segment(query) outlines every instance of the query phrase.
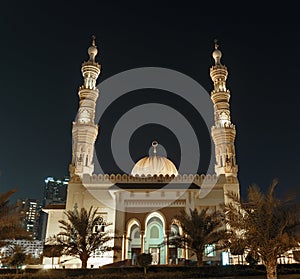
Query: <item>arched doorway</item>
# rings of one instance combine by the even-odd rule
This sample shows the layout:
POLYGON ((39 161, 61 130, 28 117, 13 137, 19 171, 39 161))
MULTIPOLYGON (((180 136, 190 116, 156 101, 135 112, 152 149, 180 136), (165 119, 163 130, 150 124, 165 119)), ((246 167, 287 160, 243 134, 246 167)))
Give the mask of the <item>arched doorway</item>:
POLYGON ((137 255, 141 253, 141 239, 140 224, 135 220, 131 220, 133 221, 129 222, 127 232, 127 259, 131 259, 133 265, 137 264, 136 260, 137 256, 137 255))
POLYGON ((150 253, 152 256, 152 264, 166 264, 166 248, 163 244, 165 240, 165 222, 163 217, 161 214, 154 212, 156 213, 152 213, 147 217, 145 227, 146 228, 145 233, 145 241, 144 243, 145 247, 145 251, 146 253, 150 253))
POLYGON ((181 260, 184 256, 183 255, 183 249, 179 247, 178 247, 180 235, 181 233, 181 227, 179 227, 179 225, 175 223, 174 222, 171 226, 171 230, 169 238, 169 263, 172 264, 178 264, 180 259, 181 260))

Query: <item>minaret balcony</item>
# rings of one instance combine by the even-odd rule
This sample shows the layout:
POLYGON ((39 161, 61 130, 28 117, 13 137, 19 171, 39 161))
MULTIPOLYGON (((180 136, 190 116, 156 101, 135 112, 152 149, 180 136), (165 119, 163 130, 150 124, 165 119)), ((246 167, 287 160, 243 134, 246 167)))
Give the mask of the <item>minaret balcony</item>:
POLYGON ((214 90, 211 94, 211 98, 214 103, 215 104, 221 102, 229 103, 230 97, 230 92, 229 90, 225 91, 218 91, 218 92, 214 90))
POLYGON ((214 81, 219 80, 226 80, 227 78, 228 72, 226 67, 221 65, 219 65, 211 67, 210 72, 211 79, 214 81))
POLYGON ((90 72, 94 72, 97 73, 97 77, 100 74, 101 66, 99 63, 92 61, 87 61, 82 64, 82 73, 90 71, 90 72))
POLYGON ((86 88, 83 86, 82 85, 79 89, 78 96, 79 94, 80 99, 90 99, 95 102, 96 102, 97 99, 99 95, 99 92, 97 88, 93 89, 86 88))

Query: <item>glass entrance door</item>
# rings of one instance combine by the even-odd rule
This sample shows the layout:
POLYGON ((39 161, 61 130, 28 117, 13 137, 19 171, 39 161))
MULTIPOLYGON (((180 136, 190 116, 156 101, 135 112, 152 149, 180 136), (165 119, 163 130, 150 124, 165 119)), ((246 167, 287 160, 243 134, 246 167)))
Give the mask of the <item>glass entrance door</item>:
POLYGON ((177 252, 177 248, 171 247, 169 247, 169 264, 176 264, 177 262, 177 256, 178 258, 177 252))
POLYGON ((150 247, 149 250, 149 252, 152 256, 152 263, 150 264, 156 265, 160 263, 160 249, 156 247, 150 247))
POLYGON ((132 265, 136 265, 137 263, 137 257, 141 252, 141 248, 132 248, 131 253, 132 265))

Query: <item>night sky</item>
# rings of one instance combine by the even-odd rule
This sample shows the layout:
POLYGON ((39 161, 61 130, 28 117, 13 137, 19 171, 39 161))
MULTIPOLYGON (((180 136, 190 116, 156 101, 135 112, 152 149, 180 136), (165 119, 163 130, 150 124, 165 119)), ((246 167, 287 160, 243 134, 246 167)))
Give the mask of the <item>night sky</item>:
MULTIPOLYGON (((299 102, 299 70, 300 60, 298 40, 299 26, 291 21, 241 16, 237 17, 204 17, 196 6, 163 5, 135 6, 101 3, 94 5, 86 3, 58 6, 48 6, 42 2, 22 4, 3 7, 0 19, 1 41, 0 47, 1 65, 0 113, 1 123, 0 152, 0 192, 16 187, 15 198, 42 198, 44 179, 48 176, 62 177, 68 174, 68 168, 71 158, 71 126, 77 112, 78 104, 77 90, 82 83, 80 68, 83 61, 87 60, 87 49, 90 45, 92 33, 96 35, 99 52, 98 59, 102 66, 102 72, 98 80, 100 82, 113 75, 137 67, 163 67, 179 71, 197 80, 209 93, 213 88, 208 69, 213 63, 212 55, 213 41, 217 36, 223 54, 222 61, 228 68, 229 74, 227 85, 231 92, 231 116, 237 130, 236 149, 241 189, 243 195, 250 184, 256 183, 264 190, 276 176, 279 180, 278 192, 294 195, 299 201, 299 161, 300 155, 298 110, 299 102)), ((145 153, 145 143, 137 140, 140 134, 151 138, 145 126, 143 131, 138 132, 129 147, 134 158, 144 157, 145 153)), ((99 137, 98 144, 106 141, 99 137)), ((117 105, 112 113, 118 112, 117 105)), ((177 144, 173 151, 179 150, 177 144)))

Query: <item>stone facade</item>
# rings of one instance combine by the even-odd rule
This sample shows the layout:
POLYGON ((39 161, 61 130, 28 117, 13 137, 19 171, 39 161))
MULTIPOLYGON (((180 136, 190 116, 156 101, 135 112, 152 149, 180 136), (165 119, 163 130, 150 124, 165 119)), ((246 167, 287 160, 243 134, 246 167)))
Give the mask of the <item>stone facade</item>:
MULTIPOLYGON (((228 202, 226 194, 229 190, 239 194, 239 183, 237 177, 238 168, 236 163, 234 143, 235 137, 235 126, 231 123, 229 105, 230 91, 226 88, 227 68, 220 63, 221 53, 216 43, 214 54, 215 64, 210 70, 214 86, 211 96, 215 112, 215 124, 212 128, 212 137, 215 144, 216 163, 215 168, 216 174, 211 175, 187 174, 179 175, 170 162, 172 174, 168 175, 165 167, 163 175, 156 171, 157 162, 166 162, 167 159, 155 158, 156 154, 146 160, 151 172, 144 175, 109 174, 101 174, 97 175, 93 173, 94 168, 93 163, 94 145, 99 127, 94 122, 95 110, 98 93, 96 86, 96 80, 100 72, 100 66, 95 60, 97 49, 94 39, 92 45, 89 49, 90 60, 83 63, 82 70, 84 83, 79 90, 80 104, 79 102, 78 119, 72 124, 73 146, 72 161, 70 165, 70 180, 68 190, 66 208, 47 208, 48 218, 47 238, 60 232, 58 220, 65 218, 63 210, 72 210, 76 207, 80 208, 94 206, 105 220, 113 224, 105 229, 111 230, 111 234, 119 237, 114 244, 121 247, 121 251, 94 255, 89 259, 88 267, 97 267, 120 260, 131 259, 134 264, 137 253, 148 252, 153 255, 153 264, 172 264, 193 258, 191 252, 186 248, 178 248, 168 245, 169 240, 182 232, 180 224, 175 217, 181 210, 198 209, 208 207, 213 210, 220 209, 221 205, 228 202)), ((208 246, 204 260, 217 263, 221 262, 220 252, 210 252, 208 246)), ((65 267, 80 267, 80 261, 69 257, 62 259, 65 267)), ((51 260, 45 258, 43 263, 48 264, 51 260)))

